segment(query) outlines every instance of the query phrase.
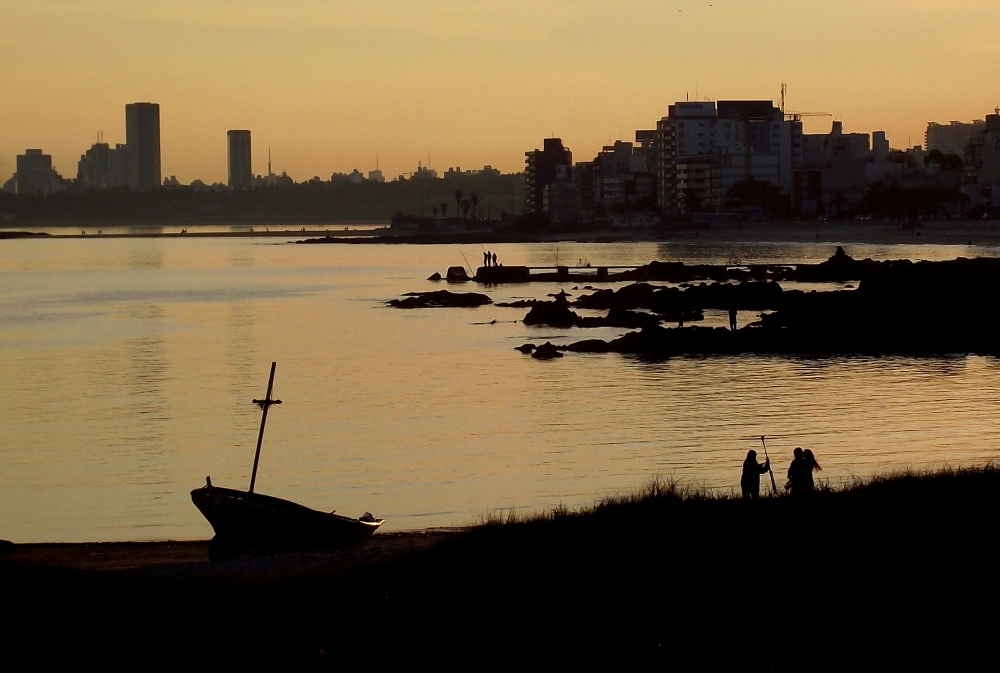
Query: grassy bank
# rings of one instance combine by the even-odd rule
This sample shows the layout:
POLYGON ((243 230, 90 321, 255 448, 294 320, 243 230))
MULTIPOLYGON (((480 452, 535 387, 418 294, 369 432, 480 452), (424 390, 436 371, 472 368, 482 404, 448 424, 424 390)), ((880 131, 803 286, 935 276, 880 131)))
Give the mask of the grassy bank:
POLYGON ((311 666, 389 669, 433 666, 465 669, 653 667, 663 670, 942 670, 974 665, 993 655, 1000 636, 995 543, 1000 469, 986 468, 879 478, 841 490, 747 502, 680 490, 657 482, 638 494, 608 500, 582 512, 559 510, 520 522, 499 516, 427 550, 345 570, 315 568, 224 576, 83 572, 2 564, 2 587, 13 626, 4 631, 6 654, 42 653, 46 659, 95 660, 127 667, 197 662, 256 668, 270 662, 311 666))

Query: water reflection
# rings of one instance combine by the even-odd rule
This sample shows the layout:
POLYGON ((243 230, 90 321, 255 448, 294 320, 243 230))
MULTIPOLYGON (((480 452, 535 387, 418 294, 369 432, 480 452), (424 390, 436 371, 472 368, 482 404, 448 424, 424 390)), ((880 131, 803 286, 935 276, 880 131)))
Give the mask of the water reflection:
POLYGON ((137 238, 129 248, 125 262, 127 268, 132 269, 159 269, 163 268, 164 249, 162 245, 155 241, 147 241, 137 238))
MULTIPOLYGON (((385 308, 384 300, 421 289, 441 289, 423 279, 462 259, 456 246, 262 246, 237 239, 24 241, 3 277, 4 306, 17 306, 19 321, 0 320, 0 349, 5 359, 9 405, 1 405, 0 516, 14 540, 193 538, 211 535, 186 494, 210 474, 222 484, 246 487, 259 417, 249 400, 262 394, 270 361, 279 361, 277 386, 286 402, 269 422, 262 491, 357 516, 367 509, 389 518, 387 529, 468 523, 490 507, 541 508, 588 503, 603 494, 634 487, 656 473, 723 490, 737 487, 741 460, 766 434, 775 464, 785 464, 794 445, 811 447, 833 481, 899 467, 984 462, 999 456, 1000 362, 992 358, 681 358, 653 360, 630 356, 569 354, 559 362, 540 363, 512 349, 525 342, 617 337, 623 330, 555 330, 524 326, 524 309, 439 309, 409 313, 385 308), (54 310, 73 312, 72 322, 44 318, 54 310)), ((549 265, 586 258, 593 263, 645 263, 655 258, 723 262, 733 254, 786 263, 826 259, 834 250, 828 245, 552 244, 495 246, 509 263, 549 265)), ((861 256, 955 257, 964 246, 856 247, 861 256)), ((495 302, 559 291, 555 283, 487 289, 495 302)))

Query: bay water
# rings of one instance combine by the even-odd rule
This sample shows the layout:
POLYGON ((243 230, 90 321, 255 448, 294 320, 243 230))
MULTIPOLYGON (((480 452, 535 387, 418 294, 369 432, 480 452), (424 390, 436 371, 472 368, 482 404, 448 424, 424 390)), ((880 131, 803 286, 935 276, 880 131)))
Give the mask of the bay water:
MULTIPOLYGON (((725 493, 737 491, 742 459, 766 435, 780 485, 794 446, 812 448, 824 469, 819 475, 835 485, 889 470, 982 464, 1000 456, 1000 362, 992 358, 746 357, 681 358, 659 361, 616 355, 575 354, 541 363, 513 349, 521 344, 615 337, 626 330, 528 327, 519 322, 527 309, 499 308, 398 310, 384 304, 406 292, 442 289, 425 278, 450 266, 481 265, 483 249, 472 245, 296 245, 274 238, 98 238, 0 240, 0 537, 20 542, 206 539, 213 533, 187 495, 210 475, 215 486, 247 488, 261 413, 250 400, 264 395, 271 361, 278 362, 274 395, 284 401, 269 414, 256 491, 356 517, 369 509, 392 530, 471 524, 494 510, 540 511, 561 505, 575 507, 639 487, 656 476, 725 493)), ((490 246, 505 265, 641 264, 656 260, 696 263, 789 263, 822 261, 837 244, 689 243, 517 244, 490 246)), ((942 245, 844 245, 851 256, 937 260, 1000 254, 995 248, 942 245)), ((452 291, 483 291, 497 301, 545 296, 583 284, 536 283, 501 287, 449 286, 452 291)), ((707 312, 705 325, 728 325, 723 312, 707 312)))

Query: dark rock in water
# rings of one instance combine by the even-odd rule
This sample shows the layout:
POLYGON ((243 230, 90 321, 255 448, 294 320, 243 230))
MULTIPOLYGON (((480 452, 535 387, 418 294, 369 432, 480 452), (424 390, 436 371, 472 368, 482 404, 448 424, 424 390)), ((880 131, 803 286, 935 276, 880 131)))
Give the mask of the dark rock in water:
POLYGON ((446 279, 449 282, 468 282, 471 280, 468 275, 464 267, 458 266, 448 267, 446 279))
POLYGON ((15 550, 15 545, 13 542, 6 540, 0 540, 0 556, 4 556, 12 554, 15 550))
POLYGON ((541 302, 533 306, 523 320, 525 325, 545 325, 557 328, 564 328, 577 326, 583 318, 566 306, 555 303, 541 302))
POLYGON ((534 306, 539 303, 538 300, 531 299, 529 300, 519 300, 512 302, 503 302, 495 304, 497 307, 512 308, 529 308, 534 306))
POLYGON ((630 328, 630 329, 647 327, 659 324, 660 318, 652 314, 637 312, 619 308, 612 308, 603 320, 603 326, 612 327, 630 328))
POLYGON ((546 343, 538 347, 532 355, 533 359, 541 359, 545 360, 563 357, 563 354, 550 342, 546 342, 546 343))
POLYGON ((526 343, 514 349, 526 354, 529 354, 537 348, 536 344, 526 343))
POLYGON ((519 283, 526 283, 531 282, 531 276, 529 268, 525 266, 494 266, 489 267, 479 267, 476 272, 475 279, 478 282, 488 284, 519 283))
MULTIPOLYGON (((857 289, 822 292, 784 291, 774 282, 718 286, 700 286, 684 291, 713 304, 729 297, 741 311, 758 303, 769 304, 773 312, 761 312, 759 321, 734 332, 721 328, 691 327, 673 330, 650 325, 606 344, 607 351, 655 356, 736 354, 863 355, 943 356, 969 353, 995 357, 1000 356, 996 335, 1000 330, 1000 313, 993 308, 1000 304, 1000 259, 958 259, 947 262, 871 261, 855 262, 844 254, 837 254, 824 272, 826 277, 837 276, 836 266, 863 268, 865 277, 857 289)), ((655 311, 664 311, 674 290, 667 288, 655 311)), ((599 344, 582 342, 568 348, 601 349, 599 344)), ((677 308, 694 302, 690 298, 672 304, 677 308)), ((632 291, 640 299, 647 291, 632 291)), ((855 271, 847 270, 846 277, 854 277, 855 271)))
POLYGON ((430 281, 438 281, 442 280, 442 277, 440 273, 435 272, 435 273, 430 276, 427 280, 430 281))
POLYGON ((405 299, 394 299, 387 302, 389 306, 402 309, 429 308, 454 307, 469 308, 492 304, 492 299, 487 295, 475 293, 453 293, 445 290, 430 292, 408 293, 405 299))
POLYGON ((610 347, 608 343, 602 340, 593 339, 573 343, 565 349, 572 352, 589 353, 606 353, 610 351, 610 347))

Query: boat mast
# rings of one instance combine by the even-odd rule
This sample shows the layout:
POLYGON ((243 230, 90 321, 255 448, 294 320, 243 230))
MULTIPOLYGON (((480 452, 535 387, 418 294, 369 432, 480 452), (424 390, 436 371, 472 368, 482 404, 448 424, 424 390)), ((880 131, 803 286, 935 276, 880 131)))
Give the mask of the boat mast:
POLYGON ((273 400, 271 396, 276 366, 276 362, 272 362, 266 396, 264 399, 255 399, 251 401, 262 409, 262 416, 251 479, 249 489, 249 493, 253 493, 254 489, 260 454, 268 410, 271 405, 282 404, 281 400, 273 400))

